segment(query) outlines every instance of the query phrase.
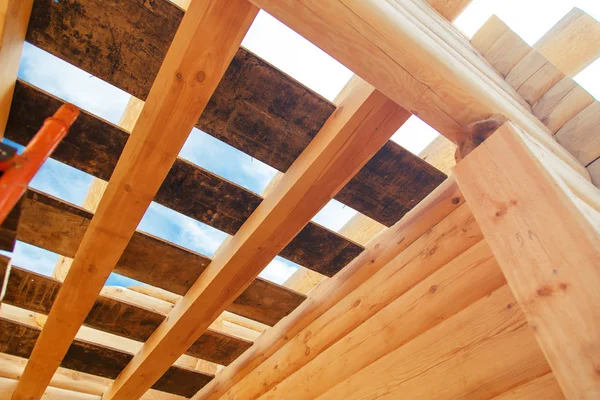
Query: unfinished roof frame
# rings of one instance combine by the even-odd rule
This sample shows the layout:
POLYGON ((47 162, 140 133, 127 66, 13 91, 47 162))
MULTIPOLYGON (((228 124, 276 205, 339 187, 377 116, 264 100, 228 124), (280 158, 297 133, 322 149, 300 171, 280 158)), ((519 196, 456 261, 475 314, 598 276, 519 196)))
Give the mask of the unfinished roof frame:
MULTIPOLYGON (((528 383, 549 377, 548 363, 565 396, 575 398, 600 397, 597 339, 600 334, 599 295, 600 273, 595 266, 600 257, 600 196, 583 164, 556 142, 553 132, 534 115, 535 110, 439 15, 425 3, 415 0, 333 0, 325 3, 317 0, 194 0, 187 11, 99 205, 77 248, 73 263, 12 396, 16 399, 40 399, 97 299, 108 274, 115 268, 135 233, 136 226, 170 170, 183 143, 217 87, 259 8, 263 8, 364 78, 355 77, 340 96, 338 106, 316 136, 228 242, 222 246, 178 304, 151 335, 103 395, 103 399, 141 398, 208 327, 252 282, 265 265, 291 241, 319 210, 359 171, 411 114, 416 114, 460 147, 472 124, 498 113, 510 120, 454 167, 454 175, 391 227, 365 245, 365 250, 330 280, 324 282, 286 318, 260 336, 251 348, 217 375, 194 398, 275 396, 275 389, 290 390, 310 369, 281 385, 287 376, 264 376, 260 371, 299 358, 297 369, 319 356, 321 361, 344 350, 340 338, 380 310, 362 329, 377 329, 377 320, 404 303, 389 298, 356 319, 327 326, 326 319, 349 313, 363 301, 362 290, 393 269, 404 251, 421 251, 428 231, 453 218, 462 218, 474 232, 455 254, 441 251, 429 274, 464 253, 493 269, 497 262, 503 274, 495 275, 481 295, 495 289, 495 295, 481 301, 474 298, 463 304, 475 314, 492 306, 517 321, 519 339, 531 334, 512 301, 514 295, 542 350, 531 346, 537 368, 528 383), (307 345, 311 330, 321 335, 307 345)), ((316 395, 346 397, 359 392, 368 374, 367 365, 355 365, 352 376, 343 377, 344 385, 314 389, 316 395)), ((427 271, 408 275, 407 289, 435 293, 438 285, 428 286, 427 271)), ((473 274, 461 281, 462 291, 473 287, 484 275, 473 274)), ((438 324, 422 342, 433 345, 438 324)), ((448 18, 457 11, 438 10, 448 18)), ((384 351, 398 352, 398 343, 384 351)), ((385 365, 385 356, 372 365, 385 365)), ((449 316, 461 311, 447 310, 449 316)))

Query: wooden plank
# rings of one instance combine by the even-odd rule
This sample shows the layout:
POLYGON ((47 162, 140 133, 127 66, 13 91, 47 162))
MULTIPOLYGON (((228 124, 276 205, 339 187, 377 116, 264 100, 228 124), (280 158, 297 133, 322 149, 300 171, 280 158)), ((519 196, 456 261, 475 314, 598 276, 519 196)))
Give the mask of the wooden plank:
POLYGON ((600 335, 600 314, 596 306, 600 300, 596 287, 600 284, 600 276, 596 267, 600 256, 600 243, 598 233, 582 213, 570 194, 565 191, 565 185, 558 181, 552 166, 548 170, 546 157, 537 154, 544 151, 534 144, 530 147, 526 135, 511 124, 506 124, 454 168, 454 173, 476 218, 537 338, 566 396, 574 398, 591 398, 600 396, 600 385, 597 372, 597 361, 600 356, 596 344, 600 335))
MULTIPOLYGON (((43 400, 52 400, 56 399, 67 400, 101 400, 100 395, 93 395, 52 387, 48 387, 43 394, 41 398, 43 400)), ((17 379, 11 379, 0 377, 0 400, 10 400, 19 380, 17 379)))
POLYGON ((451 22, 455 20, 473 0, 427 0, 428 3, 439 13, 444 17, 451 22))
POLYGON ((447 21, 437 14, 428 12, 411 0, 398 0, 391 2, 379 0, 353 1, 349 3, 341 0, 322 2, 315 0, 250 0, 255 4, 298 32, 379 89, 391 99, 418 116, 445 136, 456 143, 471 123, 486 119, 493 114, 501 114, 528 130, 542 143, 571 165, 584 176, 588 177, 587 171, 562 146, 557 146, 545 127, 524 105, 513 96, 514 90, 495 73, 491 68, 454 30, 447 21))
POLYGON ((192 3, 185 15, 150 91, 142 115, 138 120, 109 182, 107 189, 75 255, 73 264, 50 313, 14 395, 15 400, 40 397, 92 306, 105 281, 119 260, 140 221, 170 169, 189 134, 217 86, 257 13, 257 9, 243 0, 224 3, 207 0, 192 3))
POLYGON ((0 5, 0 140, 3 137, 9 115, 14 89, 19 67, 23 46, 33 4, 33 0, 4 0, 0 5))
POLYGON ((493 398, 493 400, 523 400, 534 399, 557 400, 566 400, 553 374, 551 372, 531 381, 525 383, 500 395, 493 398))
POLYGON ((345 100, 323 127, 320 132, 234 237, 218 250, 210 265, 171 314, 170 318, 158 328, 142 350, 105 395, 107 399, 126 399, 137 396, 145 391, 160 374, 174 355, 185 350, 192 340, 201 334, 223 310, 297 233, 347 182, 386 142, 409 117, 409 113, 401 108, 363 81, 356 79, 344 90, 345 100))
POLYGON ((566 76, 543 95, 533 107, 533 112, 548 128, 551 132, 555 133, 580 112, 596 100, 586 91, 569 77, 566 76))
MULTIPOLYGON (((417 240, 379 270, 373 273, 369 279, 330 308, 318 318, 293 337, 289 337, 287 343, 223 395, 225 399, 258 398, 293 374, 302 374, 300 370, 312 362, 317 362, 322 353, 392 302, 466 250, 481 240, 482 236, 472 216, 465 205, 438 223, 430 232, 417 240)), ((216 398, 218 393, 204 392, 207 398, 216 398)), ((283 399, 291 393, 286 390, 282 393, 283 399)), ((310 394, 311 388, 302 390, 310 394)), ((343 365, 352 368, 348 363, 344 361, 343 365)), ((314 377, 315 382, 321 382, 319 378, 314 377)), ((329 365, 329 361, 323 361, 324 365, 329 365)), ((309 394, 307 398, 317 397, 309 394)))
MULTIPOLYGON (((154 199, 158 203, 230 234, 235 234, 244 222, 262 201, 262 197, 178 157, 154 199)), ((129 135, 123 130, 86 112, 82 112, 80 117, 69 134, 53 154, 53 158, 105 180, 109 179, 129 135)), ((281 256, 301 265, 331 277, 362 251, 362 247, 319 225, 311 222, 302 231, 282 252, 281 256)), ((27 143, 37 130, 37 123, 42 123, 44 116, 35 110, 53 109, 63 103, 58 99, 32 86, 19 82, 17 86, 14 107, 9 122, 8 137, 18 143, 27 143)), ((441 175, 434 170, 423 169, 410 158, 400 157, 400 153, 393 151, 390 155, 399 156, 396 161, 378 159, 378 163, 382 165, 389 175, 389 165, 408 168, 408 174, 393 174, 396 183, 402 187, 408 186, 407 194, 402 197, 402 202, 391 202, 390 209, 402 211, 410 207, 410 202, 433 189, 441 175)), ((372 171, 364 169, 366 178, 383 180, 381 177, 372 177, 372 171)), ((382 200, 389 201, 390 193, 384 192, 385 196, 382 200)), ((354 197, 349 190, 347 196, 354 197)))
MULTIPOLYGON (((111 384, 112 380, 105 378, 76 371, 67 369, 61 367, 53 377, 48 390, 52 390, 63 389, 63 393, 67 391, 69 393, 74 392, 83 396, 87 395, 98 396, 97 399, 103 394, 107 387, 111 384)), ((5 400, 9 400, 26 364, 27 360, 22 358, 9 355, 4 353, 0 353, 0 377, 14 380, 14 386, 7 397, 1 397, 0 391, 0 399, 5 400)), ((151 389, 142 396, 141 400, 184 400, 184 397, 151 389)), ((54 397, 50 396, 47 400, 66 399, 57 395, 54 397)), ((90 397, 82 397, 87 400, 90 397)), ((42 397, 43 400, 48 397, 42 397)))
POLYGON ((503 34, 499 37, 483 55, 488 62, 505 78, 515 66, 519 62, 531 51, 531 47, 515 33, 511 29, 506 29, 503 34))
MULTIPOLYGON (((133 356, 133 354, 127 353, 76 339, 69 348, 64 358, 61 362, 61 367, 111 379, 115 379, 133 356)), ((41 330, 35 327, 26 325, 4 318, 0 318, 0 352, 24 358, 30 357, 41 330)), ((152 388, 154 389, 189 397, 211 380, 212 376, 205 375, 195 371, 178 367, 171 367, 152 388)))
MULTIPOLYGON (((532 73, 517 89, 518 93, 521 94, 526 101, 533 106, 547 92, 564 78, 564 74, 549 61, 545 61, 542 66, 532 73)), ((525 69, 529 67, 524 65, 531 61, 531 57, 543 57, 533 49, 528 55, 512 70, 507 79, 513 77, 517 74, 527 75, 526 71, 520 70, 523 68, 525 69)))
POLYGON ((597 187, 600 188, 600 158, 590 164, 587 168, 589 172, 592 179, 593 184, 597 187))
MULTIPOLYGON (((115 267, 114 272, 181 295, 185 294, 210 262, 210 258, 141 232, 136 232, 115 267)), ((22 222, 19 228, 17 239, 68 257, 74 257, 92 218, 92 214, 78 207, 30 189, 24 201, 22 222)), ((304 300, 305 296, 258 278, 240 296, 228 310, 270 325, 274 324, 288 314, 304 300)))
POLYGON ((342 398, 347 399, 392 399, 401 397, 412 398, 487 398, 503 392, 523 382, 547 373, 550 369, 509 288, 505 285, 452 317, 371 364, 322 395, 318 399, 342 398))
POLYGON ((9 252, 13 252, 15 246, 18 226, 19 224, 21 212, 21 206, 22 202, 20 200, 15 207, 11 211, 7 216, 5 220, 0 226, 0 250, 9 252))
POLYGON ((566 123, 556 134, 557 141, 574 155, 583 165, 587 166, 600 157, 600 103, 594 101, 566 123))
MULTIPOLYGON (((506 284, 505 280, 486 243, 481 241, 460 255, 387 305, 380 311, 317 355, 314 359, 261 396, 264 400, 293 397, 293 393, 303 393, 304 398, 316 398, 369 365, 446 320, 495 290, 506 284)), ((395 290, 394 283, 389 281, 389 290, 395 290)), ((313 347, 307 341, 306 345, 313 351, 313 347)), ((254 386, 262 385, 262 381, 257 381, 254 386)), ((228 399, 236 397, 229 395, 228 399)))
POLYGON ((323 282, 310 293, 311 300, 303 303, 291 315, 276 326, 267 330, 257 339, 252 347, 229 366, 221 371, 206 389, 198 393, 195 399, 217 399, 242 380, 316 320, 407 248, 419 238, 458 207, 463 201, 461 194, 452 178, 449 178, 399 222, 375 238, 361 255, 335 277, 323 282))
POLYGON ((492 15, 473 36, 471 40, 471 43, 480 54, 485 55, 499 38, 510 28, 500 19, 496 15, 492 15))
MULTIPOLYGON (((110 297, 100 295, 85 320, 84 324, 93 328, 141 342, 145 342, 165 318, 167 314, 162 314, 131 304, 116 300, 110 297)), ((61 286, 59 281, 16 267, 12 267, 3 302, 25 309, 48 314, 61 286)), ((223 365, 228 365, 236 358, 251 346, 250 342, 209 329, 187 350, 186 354, 223 365)))
POLYGON ((535 43, 534 47, 549 60, 567 75, 573 77, 594 61, 600 56, 600 23, 590 16, 578 8, 574 8, 566 15, 552 28, 541 38, 535 43))

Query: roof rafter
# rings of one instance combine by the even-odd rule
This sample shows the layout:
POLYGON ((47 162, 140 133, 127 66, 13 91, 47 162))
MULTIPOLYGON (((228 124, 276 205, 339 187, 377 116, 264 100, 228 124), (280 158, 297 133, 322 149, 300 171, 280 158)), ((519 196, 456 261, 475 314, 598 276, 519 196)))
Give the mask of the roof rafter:
POLYGON ((184 17, 151 90, 141 115, 124 149, 103 197, 78 250, 68 275, 51 311, 13 396, 14 400, 40 398, 101 290, 106 280, 121 256, 142 217, 176 158, 180 150, 222 77, 258 11, 255 7, 243 0, 223 2, 208 0, 194 2, 184 17))

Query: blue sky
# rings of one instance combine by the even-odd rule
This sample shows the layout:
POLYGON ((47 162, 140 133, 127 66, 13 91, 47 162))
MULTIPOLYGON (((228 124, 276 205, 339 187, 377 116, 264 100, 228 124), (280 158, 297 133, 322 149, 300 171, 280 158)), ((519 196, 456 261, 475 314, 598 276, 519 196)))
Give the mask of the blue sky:
MULTIPOLYGON (((262 11, 243 42, 244 46, 329 100, 333 100, 352 75, 350 71, 295 33, 262 11)), ((129 100, 128 94, 26 43, 19 72, 20 78, 113 123, 118 123, 129 100)), ((470 37, 494 12, 531 45, 575 5, 599 19, 600 3, 596 0, 567 0, 561 1, 531 0, 474 0, 455 24, 470 37), (524 10, 538 10, 543 8, 546 12, 532 20, 524 10)), ((275 173, 274 169, 194 128, 180 154, 181 157, 257 193, 261 193, 275 173)), ((210 256, 228 235, 152 202, 138 229, 210 256)), ((93 180, 92 176, 50 159, 42 168, 30 185, 35 188, 80 206, 93 180)), ((12 257, 15 264, 50 276, 59 255, 19 242, 12 257)), ((413 117, 391 138, 414 153, 418 153, 439 134, 415 117, 413 117)), ((337 231, 357 212, 333 200, 312 220, 337 231)), ((296 265, 278 257, 260 275, 281 284, 297 269, 296 265)), ((600 84, 597 79, 600 68, 600 62, 596 61, 575 79, 596 97, 600 96, 600 84)), ((128 285, 137 282, 113 274, 107 284, 128 285)))

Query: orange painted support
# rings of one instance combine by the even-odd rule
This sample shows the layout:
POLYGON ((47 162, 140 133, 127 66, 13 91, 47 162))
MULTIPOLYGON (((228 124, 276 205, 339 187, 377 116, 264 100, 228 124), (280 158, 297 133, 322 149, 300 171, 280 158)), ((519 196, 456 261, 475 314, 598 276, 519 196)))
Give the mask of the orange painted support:
POLYGON ((6 162, 0 163, 0 172, 5 172, 0 178, 0 226, 7 216, 27 189, 29 183, 44 162, 52 153, 67 133, 69 128, 75 121, 79 114, 79 109, 71 104, 65 104, 51 117, 46 119, 42 127, 30 142, 21 155, 16 155, 6 162))

